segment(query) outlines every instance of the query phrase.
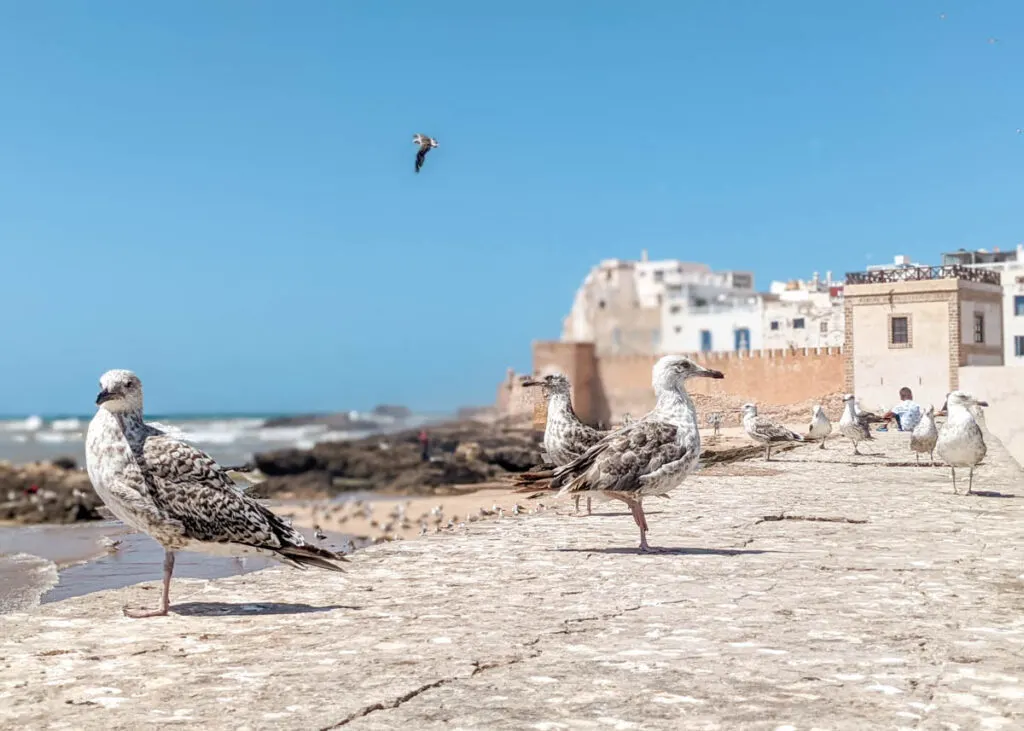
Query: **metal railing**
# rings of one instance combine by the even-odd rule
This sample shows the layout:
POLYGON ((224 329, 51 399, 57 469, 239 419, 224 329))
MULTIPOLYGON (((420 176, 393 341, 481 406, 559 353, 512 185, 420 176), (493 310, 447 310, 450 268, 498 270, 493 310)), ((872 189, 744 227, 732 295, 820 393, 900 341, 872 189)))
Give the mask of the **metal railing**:
POLYGON ((999 285, 1001 281, 1000 272, 986 269, 956 265, 945 265, 941 266, 932 266, 892 268, 859 272, 850 272, 846 274, 846 285, 861 284, 889 283, 945 279, 957 279, 965 281, 999 285))

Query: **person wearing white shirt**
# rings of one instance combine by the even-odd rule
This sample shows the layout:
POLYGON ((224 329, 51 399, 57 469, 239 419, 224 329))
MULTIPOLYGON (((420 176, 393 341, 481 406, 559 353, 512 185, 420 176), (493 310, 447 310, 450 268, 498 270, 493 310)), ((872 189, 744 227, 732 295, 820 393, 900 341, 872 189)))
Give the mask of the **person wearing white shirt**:
POLYGON ((900 431, 912 431, 920 421, 923 415, 923 410, 917 403, 913 401, 913 395, 911 389, 907 387, 900 388, 899 396, 901 400, 892 410, 885 414, 883 418, 890 419, 895 419, 897 426, 900 431))

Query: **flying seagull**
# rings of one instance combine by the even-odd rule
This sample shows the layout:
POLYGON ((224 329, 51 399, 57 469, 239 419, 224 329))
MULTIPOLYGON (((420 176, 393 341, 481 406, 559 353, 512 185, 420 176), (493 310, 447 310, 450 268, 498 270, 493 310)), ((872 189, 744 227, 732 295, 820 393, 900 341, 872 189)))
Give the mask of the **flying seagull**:
POLYGON ((415 134, 413 138, 413 143, 419 145, 419 149, 416 156, 415 165, 415 172, 419 173, 424 163, 427 152, 432 148, 438 147, 438 142, 433 138, 420 134, 415 134))
POLYGON ((123 610, 130 618, 168 615, 170 585, 176 552, 182 550, 233 556, 263 555, 300 568, 314 567, 342 571, 336 562, 348 561, 338 554, 310 544, 282 518, 237 489, 231 478, 211 457, 194 446, 144 422, 142 385, 136 374, 126 370, 110 370, 102 376, 96 402, 98 409, 88 428, 86 439, 87 472, 97 494, 114 515, 130 526, 148 534, 165 548, 162 603, 156 610, 123 610))

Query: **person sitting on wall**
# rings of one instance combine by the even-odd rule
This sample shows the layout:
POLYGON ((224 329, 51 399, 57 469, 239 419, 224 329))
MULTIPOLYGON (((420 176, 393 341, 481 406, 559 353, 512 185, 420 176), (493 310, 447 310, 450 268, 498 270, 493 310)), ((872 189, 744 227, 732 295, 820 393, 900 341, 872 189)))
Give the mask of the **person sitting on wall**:
POLYGON ((923 412, 922 408, 917 403, 913 401, 913 395, 910 387, 904 387, 899 390, 900 403, 895 406, 883 416, 884 419, 889 420, 895 419, 897 427, 900 431, 912 431, 922 418, 923 412))

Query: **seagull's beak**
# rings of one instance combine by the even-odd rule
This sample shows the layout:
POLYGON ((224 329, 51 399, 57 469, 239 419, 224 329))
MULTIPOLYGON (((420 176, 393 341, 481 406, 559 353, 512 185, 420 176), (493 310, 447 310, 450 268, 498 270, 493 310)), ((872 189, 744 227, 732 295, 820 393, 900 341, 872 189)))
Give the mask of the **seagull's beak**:
POLYGON ((979 400, 975 402, 976 404, 982 407, 986 407, 987 409, 988 405, 987 401, 981 401, 979 400))
POLYGON ((106 389, 102 389, 96 398, 96 405, 98 406, 108 401, 115 399, 117 395, 106 389))
POLYGON ((527 379, 520 382, 520 385, 524 387, 533 387, 537 386, 542 385, 542 382, 537 380, 531 379, 527 379))
POLYGON ((701 377, 706 377, 716 379, 722 379, 725 377, 723 373, 717 370, 700 367, 698 371, 694 375, 701 377))

